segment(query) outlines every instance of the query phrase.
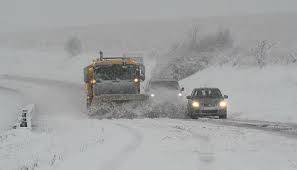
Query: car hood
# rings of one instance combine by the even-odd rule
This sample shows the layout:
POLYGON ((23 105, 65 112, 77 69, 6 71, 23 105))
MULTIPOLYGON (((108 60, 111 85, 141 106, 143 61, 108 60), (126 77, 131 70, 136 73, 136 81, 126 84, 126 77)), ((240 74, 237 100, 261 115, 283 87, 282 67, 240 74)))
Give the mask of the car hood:
POLYGON ((207 105, 215 105, 219 103, 219 102, 223 100, 222 98, 195 98, 192 100, 199 101, 200 104, 207 105))

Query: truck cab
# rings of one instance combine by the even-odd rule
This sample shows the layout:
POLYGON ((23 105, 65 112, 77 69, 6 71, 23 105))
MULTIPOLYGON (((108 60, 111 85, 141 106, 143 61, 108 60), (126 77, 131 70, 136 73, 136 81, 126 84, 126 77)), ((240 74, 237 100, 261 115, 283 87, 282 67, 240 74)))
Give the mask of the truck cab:
MULTIPOLYGON (((104 99, 117 100, 115 99, 124 100, 132 100, 133 97, 140 97, 138 96, 132 96, 133 93, 135 95, 140 94, 140 86, 141 82, 145 80, 145 72, 144 65, 136 61, 135 59, 127 57, 110 57, 106 58, 100 57, 100 58, 93 60, 92 64, 84 68, 84 80, 86 85, 87 101, 87 105, 88 109, 94 102, 94 99, 104 99)), ((97 106, 100 103, 96 102, 97 106)))

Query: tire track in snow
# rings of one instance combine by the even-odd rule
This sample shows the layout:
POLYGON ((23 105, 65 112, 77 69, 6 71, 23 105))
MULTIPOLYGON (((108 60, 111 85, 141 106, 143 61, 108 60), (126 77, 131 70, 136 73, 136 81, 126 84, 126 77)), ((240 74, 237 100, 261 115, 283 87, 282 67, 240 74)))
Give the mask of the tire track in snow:
POLYGON ((210 122, 217 124, 225 125, 230 126, 240 127, 252 129, 261 130, 269 132, 273 132, 278 133, 285 136, 290 137, 297 138, 297 124, 288 123, 274 122, 263 121, 255 120, 249 120, 231 119, 221 120, 217 120, 213 119, 215 120, 210 120, 210 122))
MULTIPOLYGON (((99 169, 110 170, 114 170, 119 169, 123 162, 135 151, 136 151, 142 142, 143 138, 142 134, 134 128, 131 127, 123 124, 117 123, 115 123, 115 125, 128 132, 127 134, 131 134, 132 138, 131 139, 132 141, 118 152, 112 159, 104 163, 102 167, 99 169)), ((0 75, 0 79, 4 79, 9 80, 23 82, 49 87, 53 87, 53 90, 55 90, 55 87, 61 89, 65 90, 68 92, 76 92, 83 89, 82 85, 69 82, 67 82, 56 80, 52 80, 40 78, 28 77, 21 76, 15 75, 0 75)))
POLYGON ((48 115, 52 113, 49 112, 80 112, 80 115, 83 115, 85 110, 85 104, 84 106, 85 100, 83 86, 82 84, 64 81, 58 80, 54 80, 43 78, 38 78, 25 76, 15 75, 0 75, 0 79, 11 81, 16 86, 17 90, 22 90, 23 93, 26 94, 26 98, 32 103, 36 104, 39 114, 46 114, 48 115), (32 86, 23 87, 17 83, 27 83, 32 86))
POLYGON ((192 130, 188 131, 192 134, 193 138, 194 138, 198 141, 198 145, 199 144, 194 152, 198 153, 197 154, 198 161, 197 162, 197 167, 199 167, 202 169, 212 169, 212 163, 213 165, 216 159, 215 150, 213 145, 209 136, 197 133, 198 132, 193 132, 192 130))
POLYGON ((211 167, 213 163, 214 163, 216 159, 215 154, 214 147, 211 140, 210 135, 203 134, 193 130, 194 128, 192 127, 190 128, 183 125, 175 125, 174 128, 190 134, 195 141, 197 141, 198 146, 197 144, 195 151, 193 152, 197 153, 197 157, 198 159, 197 163, 198 163, 197 167, 201 167, 201 169, 212 169, 211 167))
POLYGON ((229 126, 238 127, 242 128, 259 130, 267 132, 271 132, 276 133, 283 136, 297 139, 297 124, 290 123, 272 122, 256 120, 249 120, 231 119, 227 119, 223 120, 219 119, 203 118, 204 119, 192 120, 186 120, 189 121, 196 121, 214 124, 217 125, 229 126))
POLYGON ((98 169, 107 170, 114 170, 119 169, 122 164, 126 160, 128 159, 131 154, 137 150, 137 149, 141 144, 143 140, 143 135, 137 130, 136 129, 126 125, 118 123, 115 123, 115 125, 120 127, 126 131, 131 134, 132 138, 132 142, 127 145, 122 149, 119 152, 112 160, 110 160, 103 164, 104 165, 100 168, 98 169))
POLYGON ((21 92, 19 90, 7 87, 1 86, 0 85, 0 90, 3 91, 5 91, 16 94, 20 94, 21 92))
POLYGON ((3 74, 5 75, 0 75, 0 77, 1 79, 12 80, 26 82, 32 83, 40 85, 53 86, 63 87, 66 88, 78 88, 82 89, 83 87, 83 85, 78 83, 70 82, 59 80, 55 80, 44 78, 31 77, 27 76, 15 75, 11 75, 3 74))

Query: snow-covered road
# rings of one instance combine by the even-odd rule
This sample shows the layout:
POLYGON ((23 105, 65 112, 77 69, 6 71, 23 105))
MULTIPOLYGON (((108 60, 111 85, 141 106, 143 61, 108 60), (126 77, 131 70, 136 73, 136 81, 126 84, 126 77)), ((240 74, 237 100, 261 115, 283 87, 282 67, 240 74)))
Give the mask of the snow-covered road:
POLYGON ((2 86, 17 89, 27 97, 28 102, 37 104, 37 114, 33 131, 27 131, 23 129, 10 130, 0 134, 0 170, 15 169, 86 169, 103 170, 160 169, 164 170, 196 169, 208 170, 215 169, 237 170, 242 169, 250 170, 259 169, 264 170, 297 169, 297 142, 295 133, 289 134, 264 128, 268 126, 261 127, 261 122, 257 121, 260 125, 255 129, 250 122, 231 120, 222 121, 218 120, 193 120, 163 119, 105 120, 89 119, 84 112, 83 97, 83 88, 79 85, 57 81, 11 76, 5 76, 0 79, 2 86))
POLYGON ((0 123, 0 133, 6 130, 13 125, 17 118, 16 114, 17 114, 19 108, 17 107, 20 107, 23 101, 23 95, 16 89, 0 85, 0 118, 1 116, 0 123))

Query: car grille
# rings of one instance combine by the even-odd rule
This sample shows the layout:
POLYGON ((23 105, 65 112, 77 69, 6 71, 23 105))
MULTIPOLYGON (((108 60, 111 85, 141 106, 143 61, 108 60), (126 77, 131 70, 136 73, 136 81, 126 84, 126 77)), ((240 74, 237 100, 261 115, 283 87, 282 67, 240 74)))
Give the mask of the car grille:
POLYGON ((218 110, 202 110, 202 113, 218 113, 218 110))
POLYGON ((215 107, 217 105, 215 104, 203 104, 204 107, 215 107))

